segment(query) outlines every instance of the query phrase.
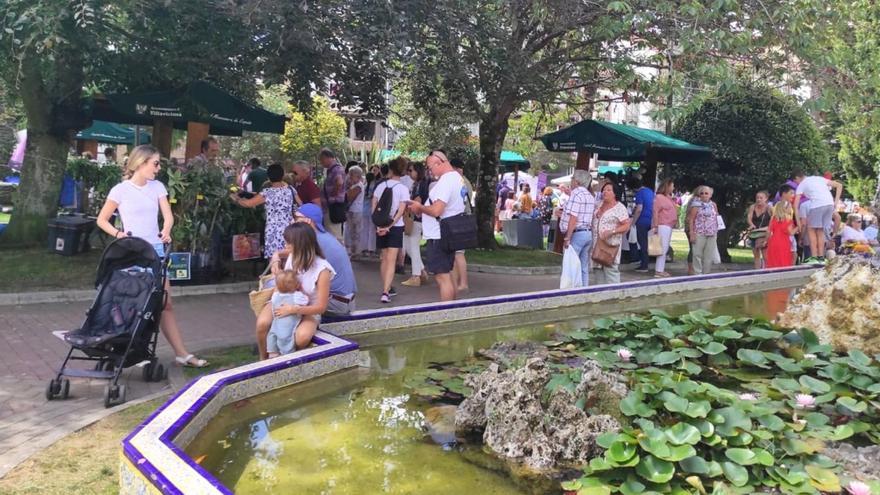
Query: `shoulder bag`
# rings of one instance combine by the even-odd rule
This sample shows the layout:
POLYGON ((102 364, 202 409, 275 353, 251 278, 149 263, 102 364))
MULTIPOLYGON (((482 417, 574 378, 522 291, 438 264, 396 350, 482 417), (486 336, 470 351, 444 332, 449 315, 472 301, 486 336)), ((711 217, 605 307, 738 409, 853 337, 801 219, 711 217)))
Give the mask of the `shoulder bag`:
MULTIPOLYGON (((616 259, 618 251, 621 247, 620 245, 614 246, 610 245, 607 241, 601 239, 598 227, 595 236, 595 246, 591 255, 592 261, 601 266, 606 267, 612 266, 616 259)), ((601 216, 598 223, 597 221, 597 226, 601 224, 601 216)))
POLYGON ((476 217, 471 214, 461 213, 445 218, 441 218, 439 222, 441 233, 440 245, 445 251, 450 252, 477 248, 478 244, 476 217))

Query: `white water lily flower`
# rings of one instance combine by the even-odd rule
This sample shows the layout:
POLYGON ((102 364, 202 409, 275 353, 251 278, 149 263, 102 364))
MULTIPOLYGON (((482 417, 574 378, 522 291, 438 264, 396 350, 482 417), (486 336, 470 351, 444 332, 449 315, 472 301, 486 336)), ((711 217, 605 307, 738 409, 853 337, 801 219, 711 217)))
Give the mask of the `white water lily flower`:
POLYGON ((621 361, 629 362, 632 357, 632 353, 629 349, 625 348, 622 348, 617 351, 617 355, 621 361))
POLYGON ((797 394, 795 398, 797 407, 804 409, 810 409, 814 407, 816 403, 816 399, 812 395, 806 394, 797 394))
POLYGON ((815 354, 804 354, 803 358, 806 359, 812 360, 817 359, 817 355, 815 354))
POLYGON ((745 401, 755 401, 758 399, 757 398, 756 394, 752 393, 742 393, 740 394, 739 395, 739 399, 745 401))

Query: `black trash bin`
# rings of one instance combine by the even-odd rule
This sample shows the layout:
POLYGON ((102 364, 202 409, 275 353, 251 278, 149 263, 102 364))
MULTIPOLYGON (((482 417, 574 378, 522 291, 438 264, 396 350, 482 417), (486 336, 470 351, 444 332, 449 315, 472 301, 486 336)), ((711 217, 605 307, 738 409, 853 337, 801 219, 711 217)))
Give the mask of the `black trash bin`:
POLYGON ((48 221, 48 249, 58 254, 66 256, 72 256, 90 249, 89 240, 89 236, 94 228, 96 223, 95 219, 81 216, 60 216, 54 219, 48 221))

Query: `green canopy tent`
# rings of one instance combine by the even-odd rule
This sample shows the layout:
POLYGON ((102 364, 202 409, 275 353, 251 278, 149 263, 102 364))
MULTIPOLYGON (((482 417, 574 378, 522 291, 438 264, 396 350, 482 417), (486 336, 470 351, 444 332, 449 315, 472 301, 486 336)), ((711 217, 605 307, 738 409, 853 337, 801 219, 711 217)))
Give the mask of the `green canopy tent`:
POLYGON ((182 88, 134 94, 123 94, 107 95, 102 98, 95 98, 92 103, 92 118, 118 123, 140 125, 154 125, 155 120, 167 120, 172 122, 174 128, 186 130, 189 122, 209 123, 212 134, 221 135, 240 136, 245 131, 280 134, 284 132, 286 117, 251 105, 224 91, 208 83, 201 81, 195 81, 182 88))
POLYGON ((503 150, 501 153, 499 162, 503 172, 511 172, 518 166, 520 171, 525 171, 530 169, 530 162, 520 154, 513 151, 503 150))
POLYGON ((549 151, 562 152, 584 152, 598 154, 598 160, 615 161, 644 161, 652 159, 657 161, 681 163, 698 162, 711 159, 712 154, 709 148, 670 137, 658 131, 626 125, 594 120, 585 120, 566 128, 547 134, 539 138, 549 151))
MULTIPOLYGON (((75 138, 78 140, 93 140, 101 143, 122 144, 127 144, 131 145, 135 144, 135 130, 129 127, 109 122, 99 120, 95 120, 91 127, 82 130, 77 133, 75 138)), ((138 142, 142 145, 150 142, 150 134, 141 129, 138 142)))

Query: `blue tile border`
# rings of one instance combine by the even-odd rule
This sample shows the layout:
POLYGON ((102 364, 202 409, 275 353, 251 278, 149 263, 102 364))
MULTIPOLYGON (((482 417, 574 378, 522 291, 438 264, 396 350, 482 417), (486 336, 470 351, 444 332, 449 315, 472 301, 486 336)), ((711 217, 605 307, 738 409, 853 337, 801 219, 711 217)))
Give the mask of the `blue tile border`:
POLYGON ((351 315, 327 316, 321 320, 325 323, 341 323, 396 316, 401 316, 436 311, 476 307, 500 303, 507 303, 528 301, 552 297, 558 297, 605 292, 635 288, 678 284, 689 281, 699 281, 729 279, 769 273, 784 273, 814 270, 822 265, 797 265, 799 266, 773 269, 749 270, 703 275, 657 279, 650 279, 614 284, 591 286, 573 289, 555 289, 525 293, 469 299, 457 301, 429 303, 424 305, 357 312, 351 315))
MULTIPOLYGON (((221 493, 226 494, 233 493, 210 473, 198 464, 177 446, 172 441, 221 390, 228 385, 261 376, 357 350, 358 344, 339 337, 331 336, 341 342, 329 349, 298 357, 295 352, 290 358, 253 370, 249 370, 226 377, 220 380, 198 398, 193 406, 188 408, 157 440, 161 443, 221 493)), ((212 376, 210 374, 192 380, 149 416, 128 435, 122 441, 123 455, 154 487, 162 493, 170 495, 181 495, 185 493, 147 459, 132 443, 133 438, 192 387, 198 382, 212 376)), ((317 335, 313 340, 318 348, 333 343, 317 335)))

